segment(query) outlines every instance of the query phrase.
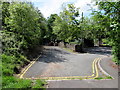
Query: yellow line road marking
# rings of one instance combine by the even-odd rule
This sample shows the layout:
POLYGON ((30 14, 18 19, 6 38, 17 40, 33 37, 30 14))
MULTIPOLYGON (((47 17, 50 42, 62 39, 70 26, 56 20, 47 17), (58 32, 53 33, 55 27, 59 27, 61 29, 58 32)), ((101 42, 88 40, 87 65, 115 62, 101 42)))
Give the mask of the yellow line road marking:
MULTIPOLYGON (((83 79, 93 79, 99 76, 98 71, 97 64, 96 66, 97 62, 102 58, 95 58, 92 64, 92 73, 94 73, 90 76, 76 76, 62 77, 47 77, 33 78, 24 78, 25 79, 41 79, 54 80, 64 80, 73 79, 77 79, 75 78, 80 79, 81 77, 81 79, 85 78, 83 79), (96 75, 96 76, 95 77, 95 75, 96 75), (91 77, 93 78, 90 78, 91 77)), ((22 79, 24 75, 28 70, 36 61, 38 58, 39 60, 40 55, 36 60, 31 63, 26 69, 27 70, 23 70, 25 71, 20 75, 20 79, 21 77, 22 79)))
MULTIPOLYGON (((95 68, 96 72, 96 77, 98 77, 98 71, 97 64, 97 60, 95 66, 96 70, 95 68)), ((100 60, 98 57, 98 62, 100 60)))
POLYGON ((20 78, 23 78, 23 76, 27 71, 35 62, 34 60, 26 69, 21 75, 20 78))
POLYGON ((98 62, 99 58, 95 58, 92 64, 92 73, 94 73, 90 76, 83 76, 86 77, 91 77, 95 76, 95 72, 96 70, 95 65, 97 60, 98 62))
POLYGON ((95 63, 98 59, 99 58, 95 58, 92 65, 92 73, 94 73, 90 76, 94 76, 95 74, 95 64, 97 63, 95 63))
POLYGON ((101 58, 98 58, 98 60, 95 65, 96 71, 96 76, 93 78, 97 78, 99 76, 98 71, 98 69, 97 64, 100 59, 101 61, 101 58))
POLYGON ((37 59, 34 60, 36 61, 32 61, 30 65, 26 68, 25 69, 24 71, 23 69, 23 73, 19 75, 21 79, 22 78, 23 78, 24 75, 33 64, 39 59, 41 55, 39 55, 37 59))
POLYGON ((101 58, 97 58, 97 61, 96 59, 95 64, 96 76, 92 78, 87 78, 90 79, 94 79, 98 77, 99 76, 98 72, 97 63, 100 59, 101 58))
MULTIPOLYGON (((92 65, 92 69, 94 74, 93 74, 90 76, 75 76, 63 77, 43 77, 46 79, 60 79, 64 80, 61 78, 80 78, 85 77, 83 78, 89 77, 93 77, 95 74, 95 69, 96 69, 98 68, 94 68, 94 67, 96 63, 96 60, 97 62, 99 58, 95 58, 92 65)), ((40 77, 40 79, 41 79, 41 78, 40 77)))

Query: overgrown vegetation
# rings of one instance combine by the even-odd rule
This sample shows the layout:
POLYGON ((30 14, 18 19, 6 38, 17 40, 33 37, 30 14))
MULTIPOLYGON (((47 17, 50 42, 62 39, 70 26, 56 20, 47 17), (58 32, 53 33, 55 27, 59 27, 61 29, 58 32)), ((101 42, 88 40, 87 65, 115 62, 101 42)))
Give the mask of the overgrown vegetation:
POLYGON ((45 89, 44 84, 46 84, 46 82, 41 80, 29 80, 23 79, 19 79, 15 77, 11 76, 7 77, 9 76, 5 76, 1 77, 3 78, 3 84, 2 82, 3 87, 1 88, 28 88, 26 89, 35 88, 41 88, 45 89))
POLYGON ((0 38, 2 38, 2 42, 3 48, 2 46, 3 52, 1 56, 2 58, 2 71, 3 79, 2 84, 3 88, 39 88, 43 88, 44 83, 45 85, 44 81, 38 80, 33 84, 32 85, 33 81, 32 80, 28 80, 18 79, 14 77, 14 74, 16 74, 20 73, 21 68, 28 64, 31 61, 27 59, 26 51, 27 52, 29 52, 29 49, 32 49, 38 45, 40 45, 42 42, 43 38, 42 36, 46 29, 46 23, 45 19, 42 15, 40 11, 35 8, 34 8, 32 4, 27 2, 3 2, 2 5, 2 26, 3 30, 1 31, 0 31, 2 35, 0 38), (44 32, 43 30, 44 28, 44 32), (39 83, 41 84, 38 84, 39 83))
POLYGON ((104 2, 96 1, 96 5, 98 5, 98 9, 100 10, 92 10, 91 16, 90 18, 84 17, 82 12, 78 12, 81 11, 73 5, 75 4, 69 4, 64 6, 62 11, 61 11, 59 15, 54 15, 54 19, 54 20, 52 19, 53 17, 53 16, 50 16, 49 20, 51 19, 54 21, 53 23, 52 21, 52 34, 56 35, 56 40, 62 41, 65 43, 74 43, 81 44, 81 48, 83 48, 85 44, 85 40, 88 40, 92 42, 93 40, 98 42, 99 44, 97 45, 102 46, 112 46, 112 53, 114 57, 113 60, 116 64, 119 64, 120 62, 120 44, 119 46, 120 40, 119 38, 120 34, 120 28, 119 24, 120 20, 119 21, 120 15, 119 16, 120 12, 119 7, 120 2, 104 2), (82 13, 81 17, 80 14, 80 13, 82 13), (79 16, 79 20, 77 19, 79 16))
POLYGON ((2 29, 3 29, 0 33, 1 34, 0 39, 2 40, 2 44, 3 52, 1 56, 2 58, 2 65, 3 84, 3 88, 41 88, 44 83, 45 82, 40 80, 34 81, 28 80, 18 79, 14 77, 14 74, 20 73, 20 69, 26 65, 31 61, 28 58, 27 53, 31 50, 35 48, 36 46, 44 44, 52 41, 53 42, 57 42, 62 41, 65 43, 77 44, 81 44, 82 48, 84 47, 84 43, 85 39, 99 41, 99 45, 100 45, 102 40, 106 45, 108 45, 112 46, 112 51, 114 56, 113 61, 117 62, 116 63, 116 64, 120 64, 120 44, 119 46, 120 40, 119 38, 120 34, 120 23, 119 25, 120 19, 120 6, 120 2, 104 2, 96 1, 96 5, 100 6, 98 11, 93 10, 92 15, 90 18, 84 17, 83 13, 81 11, 80 13, 80 8, 76 8, 74 4, 70 4, 63 6, 63 10, 61 11, 59 15, 55 14, 51 14, 51 15, 47 20, 45 19, 40 11, 31 4, 33 3, 25 2, 3 2, 2 5, 2 29))
POLYGON ((114 79, 110 76, 105 76, 107 77, 99 77, 95 78, 96 80, 107 79, 114 79))
MULTIPOLYGON (((103 26, 103 30, 104 30, 106 35, 107 35, 106 39, 110 41, 109 42, 112 47, 112 52, 114 56, 113 61, 117 63, 115 64, 120 64, 120 44, 119 46, 120 42, 120 38, 119 40, 120 32, 120 22, 119 24, 120 20, 120 14, 119 16, 120 12, 120 8, 119 10, 120 6, 120 2, 119 1, 117 2, 103 2, 97 1, 96 4, 97 5, 99 6, 99 10, 101 10, 98 12, 102 12, 103 9, 104 13, 102 13, 96 16, 99 16, 103 22, 104 23, 101 23, 102 28, 103 26)), ((96 14, 95 12, 94 14, 96 14)))

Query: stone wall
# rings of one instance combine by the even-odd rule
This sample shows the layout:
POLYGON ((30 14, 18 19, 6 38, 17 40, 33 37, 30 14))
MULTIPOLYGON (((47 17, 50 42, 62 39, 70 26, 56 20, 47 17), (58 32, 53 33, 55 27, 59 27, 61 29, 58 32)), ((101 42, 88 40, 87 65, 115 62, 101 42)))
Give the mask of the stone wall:
POLYGON ((67 44, 69 43, 64 44, 64 42, 61 42, 57 45, 60 47, 64 48, 68 48, 74 51, 79 52, 83 52, 82 47, 81 45, 73 44, 67 44))
POLYGON ((75 48, 76 44, 66 44, 66 48, 68 48, 74 51, 75 51, 75 48))
POLYGON ((60 47, 64 48, 65 47, 64 42, 61 42, 57 45, 60 47))

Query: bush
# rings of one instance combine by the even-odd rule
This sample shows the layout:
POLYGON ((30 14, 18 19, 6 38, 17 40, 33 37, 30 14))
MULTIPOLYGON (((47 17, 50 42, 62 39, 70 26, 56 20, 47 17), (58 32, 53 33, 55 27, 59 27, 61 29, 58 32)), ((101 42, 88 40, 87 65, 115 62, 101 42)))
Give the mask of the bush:
POLYGON ((15 66, 14 61, 15 63, 16 58, 13 56, 8 56, 4 54, 1 55, 2 59, 2 74, 6 76, 10 76, 13 75, 14 71, 13 70, 15 66))
POLYGON ((46 85, 46 82, 39 79, 40 80, 36 80, 33 87, 31 88, 45 88, 43 87, 45 83, 46 85))
POLYGON ((44 27, 43 26, 47 25, 42 22, 43 20, 45 23, 45 20, 41 13, 35 8, 34 7, 32 4, 24 2, 14 2, 10 3, 4 2, 2 5, 2 21, 3 25, 2 26, 4 30, 0 31, 0 39, 2 42, 2 44, 3 54, 1 55, 2 59, 2 68, 3 84, 3 88, 31 88, 32 86, 32 82, 31 80, 15 79, 17 78, 13 77, 13 74, 19 73, 22 66, 23 67, 30 62, 29 61, 25 56, 25 50, 27 53, 29 48, 30 49, 39 44, 43 37, 41 35, 42 32, 48 28, 44 27))
POLYGON ((30 88, 31 86, 32 81, 30 80, 17 79, 16 77, 10 76, 6 76, 8 77, 3 77, 3 83, 2 81, 3 88, 30 88))
POLYGON ((30 88, 28 89, 33 88, 43 88, 44 84, 46 84, 46 82, 41 80, 33 80, 19 79, 18 78, 11 76, 3 76, 2 86, 4 86, 1 88, 28 88, 26 89, 30 88), (34 83, 34 84, 33 85, 33 83, 34 83))
POLYGON ((2 85, 3 87, 10 84, 11 83, 15 83, 16 82, 16 78, 12 76, 3 76, 2 79, 2 85))
POLYGON ((35 80, 34 82, 31 80, 29 80, 19 79, 13 76, 13 74, 18 73, 19 73, 20 68, 23 66, 24 66, 25 62, 29 62, 27 58, 22 55, 16 56, 18 57, 13 56, 9 56, 4 54, 1 55, 3 63, 2 64, 2 76, 3 74, 2 80, 2 84, 3 88, 43 88, 43 86, 45 83, 44 81, 40 80, 35 80))
POLYGON ((1 55, 2 59, 2 63, 3 61, 2 65, 2 69, 3 73, 2 71, 3 75, 7 76, 11 76, 15 73, 19 73, 21 67, 23 67, 26 63, 30 62, 22 55, 19 56, 19 57, 4 55, 6 54, 3 54, 1 55))
POLYGON ((113 55, 113 60, 116 64, 120 65, 120 49, 119 45, 117 46, 118 45, 112 47, 112 51, 113 49, 112 53, 114 56, 113 55))

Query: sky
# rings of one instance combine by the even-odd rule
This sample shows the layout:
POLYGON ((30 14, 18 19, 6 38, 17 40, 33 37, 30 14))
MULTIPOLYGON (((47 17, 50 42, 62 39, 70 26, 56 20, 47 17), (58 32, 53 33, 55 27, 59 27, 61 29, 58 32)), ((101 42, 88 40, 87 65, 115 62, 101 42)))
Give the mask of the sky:
POLYGON ((91 11, 88 11, 90 8, 91 7, 86 4, 91 4, 91 6, 95 9, 97 9, 97 6, 94 6, 93 3, 90 3, 93 1, 89 0, 31 0, 35 7, 36 7, 41 11, 45 18, 49 17, 51 14, 56 14, 54 13, 59 14, 60 11, 62 11, 62 4, 65 3, 73 3, 74 4, 76 8, 80 7, 80 11, 79 11, 81 15, 82 11, 84 16, 89 16, 87 17, 91 16, 89 15, 91 11))

